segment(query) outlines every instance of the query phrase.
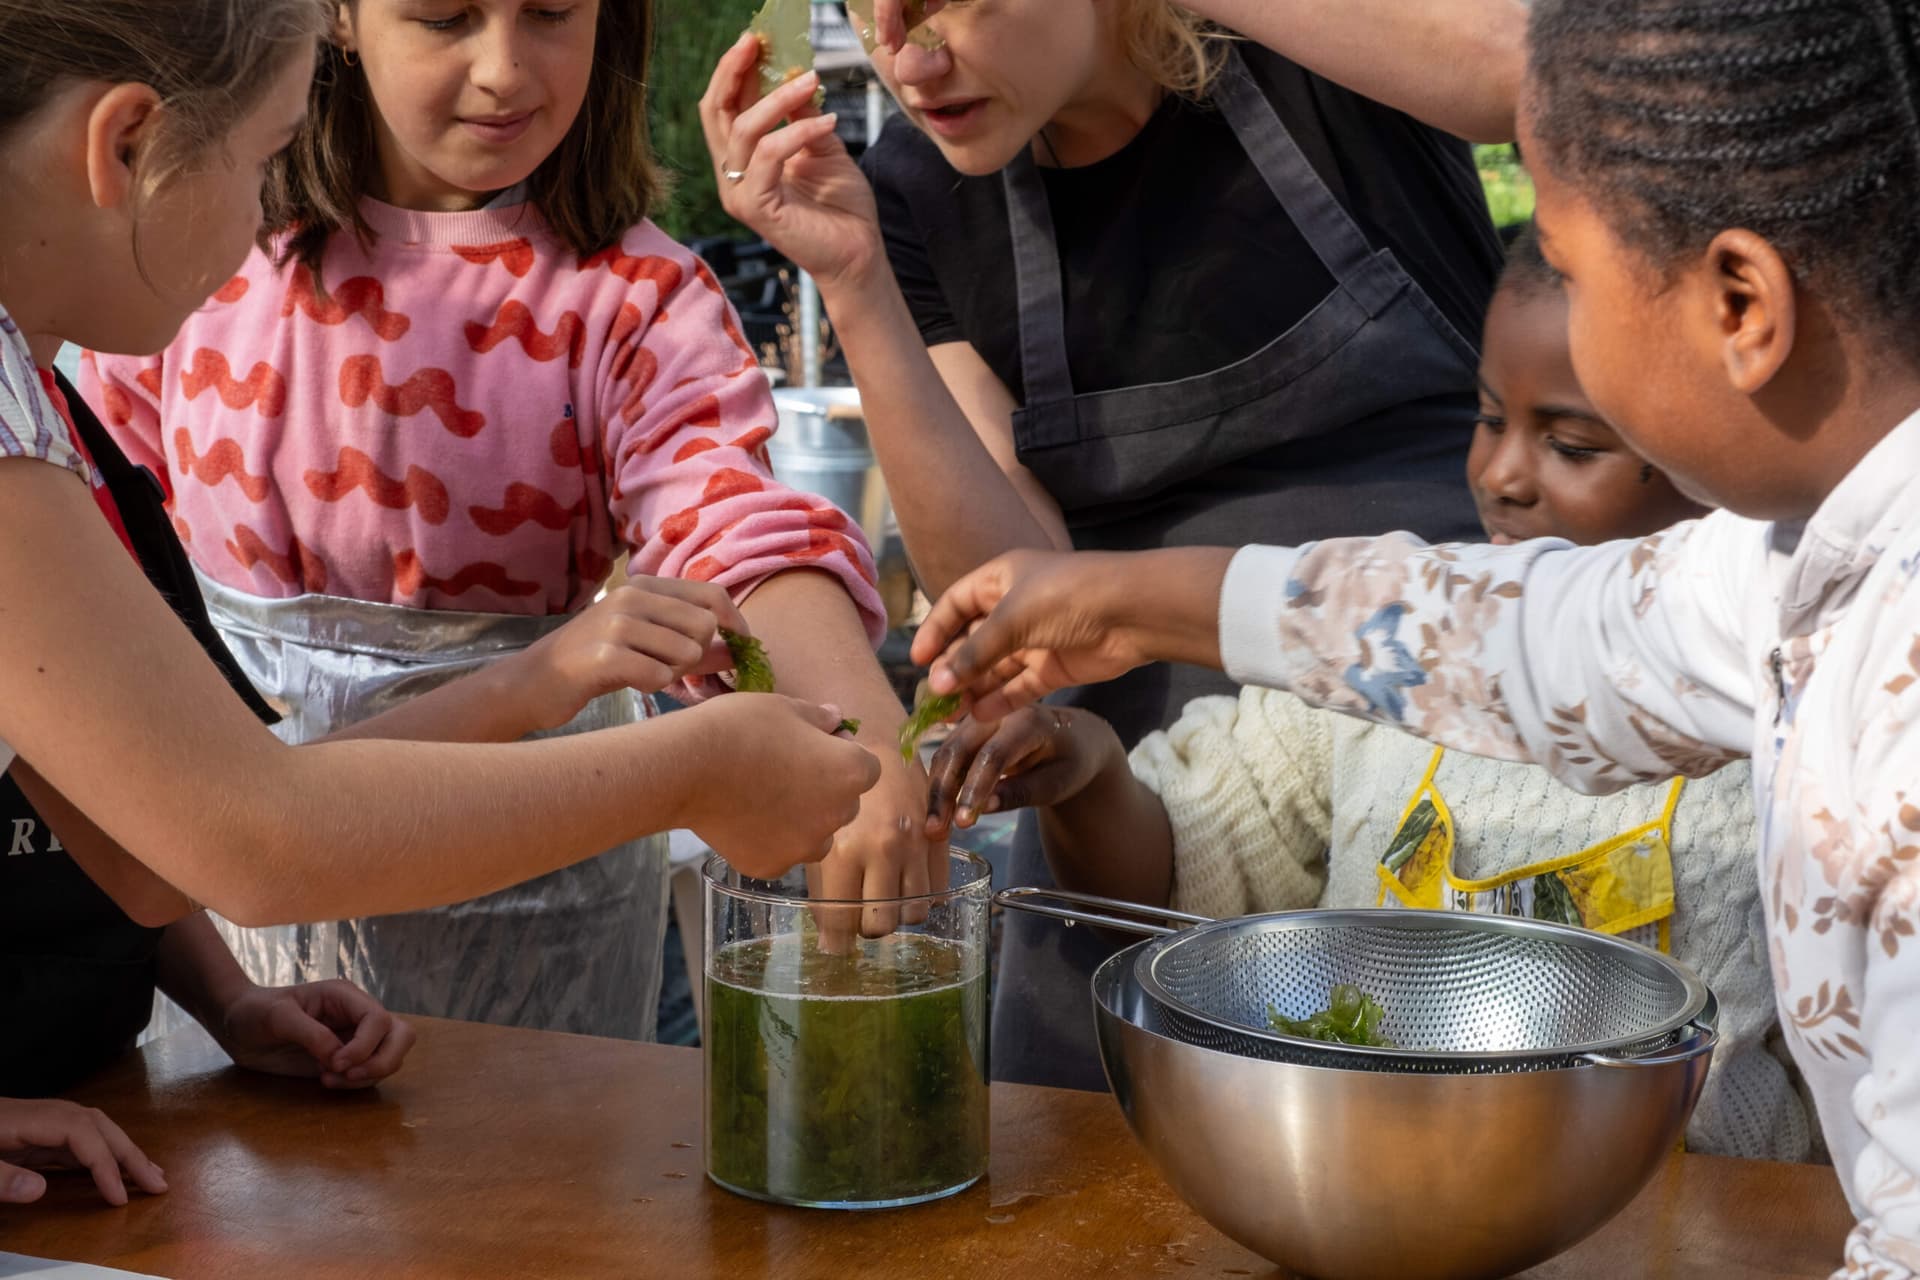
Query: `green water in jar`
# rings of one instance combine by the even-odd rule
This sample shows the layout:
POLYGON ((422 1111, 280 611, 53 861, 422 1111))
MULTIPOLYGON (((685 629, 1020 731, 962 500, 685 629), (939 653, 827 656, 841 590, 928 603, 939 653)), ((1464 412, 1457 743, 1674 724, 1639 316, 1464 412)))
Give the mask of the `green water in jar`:
POLYGON ((850 956, 821 954, 810 932, 732 945, 711 957, 706 982, 707 1151, 709 1175, 719 1184, 746 1195, 792 1204, 828 1207, 880 1207, 914 1203, 958 1191, 984 1175, 987 1160, 986 983, 980 960, 963 944, 911 934, 861 943, 850 956))

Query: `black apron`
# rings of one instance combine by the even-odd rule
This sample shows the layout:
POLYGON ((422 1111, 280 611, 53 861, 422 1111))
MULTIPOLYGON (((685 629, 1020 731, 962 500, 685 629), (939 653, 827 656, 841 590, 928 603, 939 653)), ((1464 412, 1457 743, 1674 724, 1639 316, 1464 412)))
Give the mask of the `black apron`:
MULTIPOLYGON (((1433 539, 1471 538, 1479 530, 1463 473, 1474 418, 1477 353, 1387 250, 1375 248, 1309 163, 1234 51, 1213 99, 1282 208, 1325 266, 1336 285, 1304 318, 1253 355, 1216 371, 1175 381, 1078 396, 1069 369, 1061 264, 1042 174, 1024 151, 1004 173, 1017 274, 1025 406, 1013 416, 1017 455, 1060 504, 1077 549, 1138 550, 1181 545, 1283 544, 1408 529, 1433 539)), ((1094 967, 1122 943, 1099 933, 1009 912, 1004 919, 992 1028, 993 1074, 999 1081, 1104 1089, 1094 1035, 1088 980, 1094 967)), ((1106 685, 1068 691, 1057 700, 1107 717, 1128 746, 1174 720, 1191 698, 1236 691, 1221 672, 1164 664, 1143 668, 1106 685)), ((1031 814, 1023 816, 1011 859, 1014 884, 1052 884, 1031 814)))
MULTIPOLYGON (((73 861, 9 775, 0 779, 0 1096, 39 1096, 63 1091, 131 1047, 148 1022, 153 1005, 160 931, 135 924, 73 861)), ((168 601, 256 714, 269 721, 274 716, 235 668, 202 609, 192 572, 165 510, 159 485, 150 472, 127 461, 75 391, 61 384, 82 439, 119 512, 130 541, 151 583, 168 601)))

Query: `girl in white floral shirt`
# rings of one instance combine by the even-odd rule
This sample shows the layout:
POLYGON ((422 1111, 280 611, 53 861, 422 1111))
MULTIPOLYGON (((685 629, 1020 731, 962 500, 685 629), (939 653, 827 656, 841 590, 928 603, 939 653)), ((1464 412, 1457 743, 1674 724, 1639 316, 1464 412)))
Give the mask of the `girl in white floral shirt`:
POLYGON ((1758 863, 1781 1017, 1858 1221, 1836 1275, 1861 1280, 1920 1277, 1920 455, 1920 224, 1920 14, 1894 0, 1535 0, 1521 141, 1535 169, 1544 252, 1565 279, 1575 371, 1597 409, 1683 489, 1723 510, 1645 541, 1578 547, 1550 539, 1506 547, 1429 547, 1404 534, 1297 548, 1180 549, 1135 556, 1016 556, 990 564, 950 590, 917 643, 939 689, 968 688, 986 718, 1061 686, 1105 680, 1145 660, 1195 661, 1480 755, 1542 763, 1570 785, 1596 793, 1752 757, 1760 832, 1758 863))

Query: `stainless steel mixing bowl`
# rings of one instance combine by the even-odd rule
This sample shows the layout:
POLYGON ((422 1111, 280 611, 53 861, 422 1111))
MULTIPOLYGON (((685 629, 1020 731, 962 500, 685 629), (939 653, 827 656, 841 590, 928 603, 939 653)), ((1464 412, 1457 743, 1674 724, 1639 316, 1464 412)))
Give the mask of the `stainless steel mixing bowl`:
POLYGON ((1553 1257, 1594 1231, 1628 1204, 1675 1147, 1698 1098, 1715 1042, 1712 997, 1686 1038, 1657 1055, 1633 1059, 1595 1058, 1584 1066, 1488 1073, 1405 1073, 1276 1062, 1204 1048, 1172 1037, 1134 975, 1141 943, 1106 960, 1092 980, 1098 1035, 1107 1076, 1134 1133, 1176 1192, 1216 1228, 1269 1260, 1312 1280, 1472 1280, 1504 1276, 1553 1257))

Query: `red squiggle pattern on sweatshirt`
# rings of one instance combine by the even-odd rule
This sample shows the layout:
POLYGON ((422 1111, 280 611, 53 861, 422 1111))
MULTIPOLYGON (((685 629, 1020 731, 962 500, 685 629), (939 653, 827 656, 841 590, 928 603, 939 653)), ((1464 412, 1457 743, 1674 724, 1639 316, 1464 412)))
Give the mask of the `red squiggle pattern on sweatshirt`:
POLYGON ((403 384, 387 384, 378 356, 354 356, 342 363, 339 381, 341 400, 350 408, 359 408, 371 401, 383 412, 396 417, 409 417, 430 409, 450 433, 463 438, 473 438, 487 425, 485 414, 464 408, 457 401, 455 378, 443 368, 425 368, 413 374, 403 384))
POLYGON ((661 303, 679 289, 684 279, 684 270, 677 262, 663 257, 647 255, 637 256, 627 255, 616 246, 580 260, 579 269, 582 273, 603 268, 630 284, 646 280, 655 284, 661 303))
POLYGON ((487 245, 473 246, 453 246, 452 251, 468 262, 483 266, 497 262, 515 278, 524 278, 533 268, 537 260, 534 248, 529 240, 523 237, 487 245))
POLYGON ((263 417, 278 418, 285 412, 287 397, 286 382, 279 372, 264 362, 254 364, 245 381, 235 379, 225 356, 210 348, 202 348, 195 353, 191 366, 181 374, 181 388, 190 402, 208 389, 216 391, 222 403, 231 409, 255 408, 263 417))
POLYGON ((273 490, 271 478, 263 474, 257 475, 246 471, 243 449, 232 439, 217 439, 204 454, 197 453, 190 433, 186 427, 176 428, 174 441, 179 472, 209 486, 217 486, 231 476, 250 501, 257 504, 263 502, 273 490))
POLYGON ((370 456, 348 445, 339 451, 337 469, 331 472, 308 470, 303 477, 307 489, 322 501, 335 504, 354 492, 362 492, 379 507, 392 510, 417 509, 422 519, 433 526, 443 524, 449 515, 450 501, 446 485, 437 477, 419 466, 409 466, 403 480, 385 474, 370 456))
POLYGON ((278 553, 252 528, 243 524, 236 527, 234 539, 226 543, 226 549, 244 569, 251 571, 258 565, 263 565, 280 581, 301 591, 318 593, 326 591, 328 580, 326 565, 312 550, 303 545, 297 537, 292 538, 288 552, 278 553))
POLYGON ((472 350, 484 355, 509 339, 517 340, 522 350, 533 359, 545 363, 567 356, 570 367, 578 368, 583 360, 586 325, 579 312, 568 311, 561 318, 551 336, 542 331, 530 309, 516 300, 509 300, 501 306, 491 327, 470 321, 465 328, 466 341, 472 350))
POLYGON ((352 277, 335 286, 327 299, 320 298, 312 272, 304 266, 295 266, 281 312, 283 318, 291 318, 297 310, 321 325, 338 326, 346 324, 355 316, 361 316, 382 340, 395 343, 409 332, 412 322, 408 316, 388 309, 385 304, 385 290, 379 281, 367 276, 352 277))
POLYGON ((546 529, 558 531, 567 528, 574 520, 585 516, 588 507, 584 496, 570 507, 564 506, 547 491, 516 481, 508 487, 501 506, 492 508, 475 505, 469 508, 469 514, 477 527, 492 536, 506 536, 530 521, 546 529))
POLYGON ((417 596, 427 589, 451 596, 458 596, 482 587, 504 597, 530 596, 539 592, 542 584, 514 579, 502 565, 494 562, 469 563, 449 578, 439 578, 426 573, 418 553, 407 549, 394 556, 395 587, 403 596, 417 596))

